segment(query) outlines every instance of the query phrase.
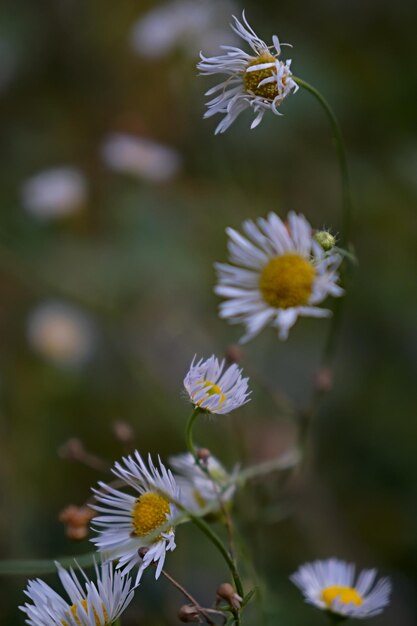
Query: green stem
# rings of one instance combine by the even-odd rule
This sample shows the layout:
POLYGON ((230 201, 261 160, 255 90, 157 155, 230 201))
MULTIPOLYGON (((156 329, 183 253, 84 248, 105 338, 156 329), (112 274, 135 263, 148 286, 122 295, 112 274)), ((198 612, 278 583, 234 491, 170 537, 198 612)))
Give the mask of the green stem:
POLYGON ((242 597, 244 596, 243 586, 235 564, 231 556, 225 547, 222 541, 218 536, 203 519, 190 513, 189 516, 191 520, 210 540, 217 548, 222 555, 230 571, 235 584, 237 593, 242 597))
POLYGON ((188 451, 192 454, 194 458, 197 458, 197 451, 193 441, 193 432, 192 434, 194 423, 199 414, 200 414, 201 410, 197 405, 194 409, 187 422, 186 429, 186 444, 188 451))
POLYGON ((312 94, 318 101, 324 110, 329 120, 332 130, 340 169, 342 184, 343 208, 343 226, 341 238, 342 245, 346 248, 349 241, 352 217, 352 203, 350 183, 347 161, 346 150, 344 141, 340 126, 334 113, 328 102, 316 88, 298 77, 294 77, 295 82, 301 87, 312 94))
POLYGON ((96 553, 92 552, 86 554, 68 557, 53 559, 55 560, 44 559, 22 560, 18 559, 10 560, 0 560, 0 575, 21 575, 28 576, 53 573, 57 571, 55 563, 57 560, 64 568, 74 566, 75 561, 82 567, 93 567, 96 553))

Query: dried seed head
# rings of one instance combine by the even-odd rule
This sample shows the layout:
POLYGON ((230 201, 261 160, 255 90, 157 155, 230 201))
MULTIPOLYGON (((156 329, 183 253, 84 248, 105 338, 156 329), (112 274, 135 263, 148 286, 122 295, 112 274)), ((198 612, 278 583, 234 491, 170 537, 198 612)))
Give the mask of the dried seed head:
POLYGON ((81 540, 87 537, 88 533, 88 525, 91 519, 95 516, 95 512, 87 506, 83 506, 79 507, 74 505, 70 505, 62 510, 59 514, 58 518, 60 522, 64 523, 66 527, 65 530, 67 537, 73 540, 81 540))

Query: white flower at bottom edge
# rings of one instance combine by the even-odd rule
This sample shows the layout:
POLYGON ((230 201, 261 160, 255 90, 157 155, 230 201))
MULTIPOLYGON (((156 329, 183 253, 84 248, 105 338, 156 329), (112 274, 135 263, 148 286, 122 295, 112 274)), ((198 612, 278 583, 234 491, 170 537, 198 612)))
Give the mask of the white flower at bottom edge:
POLYGON ((337 269, 343 258, 335 251, 326 253, 314 238, 312 228, 304 216, 290 211, 286 224, 274 213, 270 213, 266 219, 258 218, 256 224, 251 220, 245 221, 242 227, 246 237, 230 227, 226 231, 229 237, 228 248, 231 264, 216 263, 218 281, 214 292, 227 300, 220 305, 220 316, 233 324, 244 323, 247 333, 241 338, 240 343, 247 342, 259 333, 266 325, 278 327, 280 339, 284 340, 299 316, 324 317, 331 315, 331 311, 317 307, 328 295, 341 296, 345 292, 337 283, 339 278, 337 269))
POLYGON ((174 527, 178 513, 174 502, 179 500, 180 492, 171 471, 166 469, 159 458, 157 467, 148 455, 148 468, 136 450, 134 455, 122 459, 121 463, 116 462, 112 471, 126 486, 134 489, 135 495, 131 495, 99 481, 99 488, 93 490, 97 504, 91 506, 100 514, 92 520, 93 529, 100 533, 92 540, 105 559, 119 559, 117 567, 122 568, 122 574, 129 572, 134 566, 139 565, 135 586, 139 584, 143 571, 153 562, 157 563, 155 578, 159 577, 164 564, 166 552, 176 548, 174 527), (162 526, 161 532, 153 539, 148 536, 162 526), (142 548, 147 548, 143 552, 143 559, 138 552, 142 548))
POLYGON ((234 32, 249 44, 255 54, 250 55, 239 48, 232 46, 220 46, 226 53, 218 56, 206 57, 200 53, 201 59, 197 66, 202 75, 214 75, 219 74, 227 76, 225 80, 205 93, 206 96, 216 96, 207 103, 207 111, 203 117, 207 118, 219 113, 226 114, 215 130, 215 134, 225 132, 243 110, 251 107, 256 115, 251 125, 252 129, 259 125, 266 111, 272 111, 275 115, 280 115, 277 108, 290 93, 298 91, 298 86, 292 77, 291 67, 291 60, 281 61, 278 58, 281 52, 281 46, 278 38, 275 34, 272 39, 273 45, 269 46, 257 36, 253 29, 249 25, 243 11, 242 18, 242 24, 234 15, 232 27, 234 32))
POLYGON ((249 401, 248 378, 243 378, 241 369, 234 363, 225 369, 225 359, 221 363, 213 354, 208 360, 201 359, 197 362, 193 359, 189 370, 184 379, 184 386, 194 406, 211 413, 224 414, 238 408, 249 401))
POLYGON ((205 465, 207 469, 207 474, 202 468, 198 466, 192 454, 189 452, 170 457, 169 462, 171 466, 174 470, 176 479, 180 487, 181 495, 181 501, 185 508, 193 512, 198 512, 207 505, 212 505, 211 512, 218 513, 220 509, 220 502, 226 506, 231 502, 236 488, 233 482, 237 469, 230 475, 224 468, 220 462, 212 455, 209 456, 205 465))
POLYGON ((107 563, 100 566, 95 566, 96 578, 95 582, 89 580, 84 572, 80 567, 81 583, 72 568, 67 571, 57 562, 56 564, 60 580, 69 598, 69 602, 56 592, 43 581, 39 579, 29 581, 25 593, 31 602, 19 607, 27 616, 26 622, 32 626, 108 626, 117 620, 132 600, 134 593, 130 576, 123 576, 119 571, 115 571, 113 564, 107 563))
POLYGON ((333 558, 326 560, 313 562, 301 566, 289 579, 300 588, 307 602, 321 609, 330 611, 343 616, 353 618, 367 618, 381 613, 388 604, 391 590, 391 581, 387 578, 380 579, 375 583, 377 573, 375 569, 361 571, 355 582, 355 566, 333 558))

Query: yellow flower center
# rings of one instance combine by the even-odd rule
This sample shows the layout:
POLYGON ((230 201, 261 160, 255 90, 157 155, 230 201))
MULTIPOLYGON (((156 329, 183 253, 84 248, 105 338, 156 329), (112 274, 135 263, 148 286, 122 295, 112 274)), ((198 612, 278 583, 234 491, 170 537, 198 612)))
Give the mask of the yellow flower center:
MULTIPOLYGON (((108 622, 108 615, 103 603, 103 609, 105 624, 103 625, 95 609, 93 607, 93 612, 95 620, 96 626, 106 626, 108 622)), ((79 626, 83 626, 83 621, 82 623, 78 615, 78 605, 74 604, 70 607, 70 611, 76 622, 79 626)), ((81 604, 88 614, 88 604, 86 599, 81 600, 81 604)), ((63 626, 69 626, 69 624, 63 619, 61 622, 63 626)))
POLYGON ((322 599, 329 608, 331 608, 333 601, 336 599, 342 603, 345 604, 353 603, 354 605, 360 607, 363 603, 363 599, 356 589, 350 587, 340 586, 334 585, 336 586, 331 586, 324 589, 321 594, 322 599))
MULTIPOLYGON (((219 402, 219 403, 223 403, 224 402, 226 398, 222 391, 220 387, 212 382, 207 380, 205 381, 201 380, 200 383, 203 383, 203 388, 206 389, 206 394, 207 396, 220 395, 219 402)), ((195 404, 200 405, 204 400, 204 398, 195 404)))
MULTIPOLYGON (((134 530, 132 534, 136 536, 142 537, 152 532, 167 521, 167 517, 170 512, 170 505, 168 500, 157 493, 149 492, 142 495, 136 500, 132 513, 132 521, 134 530)), ((159 540, 159 537, 154 540, 159 540)))
MULTIPOLYGON (((268 53, 264 53, 249 62, 243 76, 244 86, 246 90, 260 97, 272 100, 278 95, 278 89, 276 81, 263 85, 259 87, 259 83, 266 78, 270 77, 275 73, 276 75, 275 57, 268 53), (258 70, 248 71, 249 68, 255 65, 263 64, 266 63, 274 63, 274 66, 269 68, 258 70)), ((285 74, 282 79, 284 84, 286 79, 285 74)))
POLYGON ((270 305, 276 308, 286 309, 292 307, 301 306, 307 304, 312 292, 312 287, 315 275, 315 270, 311 263, 297 254, 289 253, 271 259, 264 268, 260 275, 259 286, 260 290, 265 301, 270 305))

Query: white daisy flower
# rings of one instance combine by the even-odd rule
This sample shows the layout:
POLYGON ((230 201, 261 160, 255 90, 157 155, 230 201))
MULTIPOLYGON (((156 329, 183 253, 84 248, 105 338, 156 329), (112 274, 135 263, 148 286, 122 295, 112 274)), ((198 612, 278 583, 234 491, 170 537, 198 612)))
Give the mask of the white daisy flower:
POLYGON ((43 581, 39 579, 29 581, 25 593, 32 602, 19 607, 27 616, 26 623, 32 626, 108 626, 114 623, 124 611, 133 598, 132 582, 130 576, 122 576, 120 572, 115 571, 111 563, 102 564, 99 568, 96 564, 96 582, 90 581, 80 567, 81 576, 84 580, 80 582, 73 569, 67 571, 57 562, 58 575, 69 599, 65 599, 43 581))
POLYGON ((196 406, 210 413, 225 414, 241 406, 249 401, 248 378, 242 378, 242 371, 235 363, 225 369, 225 359, 221 363, 213 354, 208 360, 201 359, 195 364, 195 356, 184 380, 184 386, 192 403, 196 406))
POLYGON ((215 134, 225 132, 243 110, 251 107, 256 115, 251 125, 252 129, 259 125, 266 111, 270 111, 279 116, 278 107, 289 93, 298 91, 298 86, 292 77, 291 67, 291 60, 280 61, 281 47, 279 40, 275 34, 272 39, 273 45, 269 46, 257 36, 253 29, 249 25, 243 11, 242 18, 242 23, 233 15, 234 22, 231 26, 234 32, 250 45, 255 54, 249 54, 234 46, 220 46, 226 53, 218 56, 206 57, 200 52, 201 61, 196 65, 203 75, 214 75, 221 74, 227 77, 224 81, 207 91, 205 95, 215 97, 207 103, 207 111, 203 117, 207 118, 219 113, 225 116, 215 130, 215 134))
POLYGON ((375 585, 376 569, 364 570, 360 573, 355 583, 355 566, 335 558, 323 561, 317 561, 301 566, 289 579, 300 588, 307 602, 319 608, 350 618, 362 618, 371 617, 380 613, 389 603, 389 598, 391 590, 391 581, 387 578, 379 579, 375 585))
POLYGON ((223 505, 230 505, 235 492, 234 475, 238 469, 230 475, 216 458, 210 454, 205 464, 207 473, 196 463, 195 459, 191 453, 184 453, 171 457, 169 460, 171 466, 176 474, 176 479, 180 488, 181 496, 181 501, 187 510, 194 512, 198 512, 208 505, 212 505, 211 509, 213 513, 218 513, 220 509, 220 500, 223 505))
POLYGON ((331 311, 317 307, 328 295, 341 296, 344 292, 337 284, 339 277, 337 271, 342 259, 341 255, 335 251, 325 252, 314 238, 311 226, 303 216, 290 212, 286 224, 274 213, 270 213, 266 219, 260 217, 256 224, 250 220, 244 222, 242 227, 246 237, 229 227, 226 231, 229 237, 228 248, 232 265, 219 263, 215 265, 218 275, 218 283, 214 290, 216 294, 227 299, 220 306, 220 317, 227 319, 231 324, 242 323, 246 326, 246 333, 239 342, 243 343, 253 338, 268 324, 278 328, 280 339, 285 340, 288 336, 289 330, 300 316, 325 317, 331 315, 331 311))
POLYGON ((122 459, 122 463, 116 462, 112 471, 128 487, 134 489, 135 495, 130 495, 100 481, 98 489, 93 489, 98 504, 92 507, 101 514, 93 519, 93 526, 99 535, 91 540, 105 557, 119 560, 117 567, 123 568, 122 574, 129 572, 135 565, 139 565, 135 586, 139 584, 143 571, 153 562, 157 563, 155 578, 159 577, 164 564, 166 552, 176 548, 174 526, 178 511, 172 501, 178 501, 180 496, 179 489, 170 470, 166 469, 158 457, 158 466, 154 465, 149 454, 147 467, 137 450, 134 455, 122 459), (155 537, 151 536, 159 527, 166 527, 155 537), (146 554, 139 555, 140 548, 147 548, 146 554))

